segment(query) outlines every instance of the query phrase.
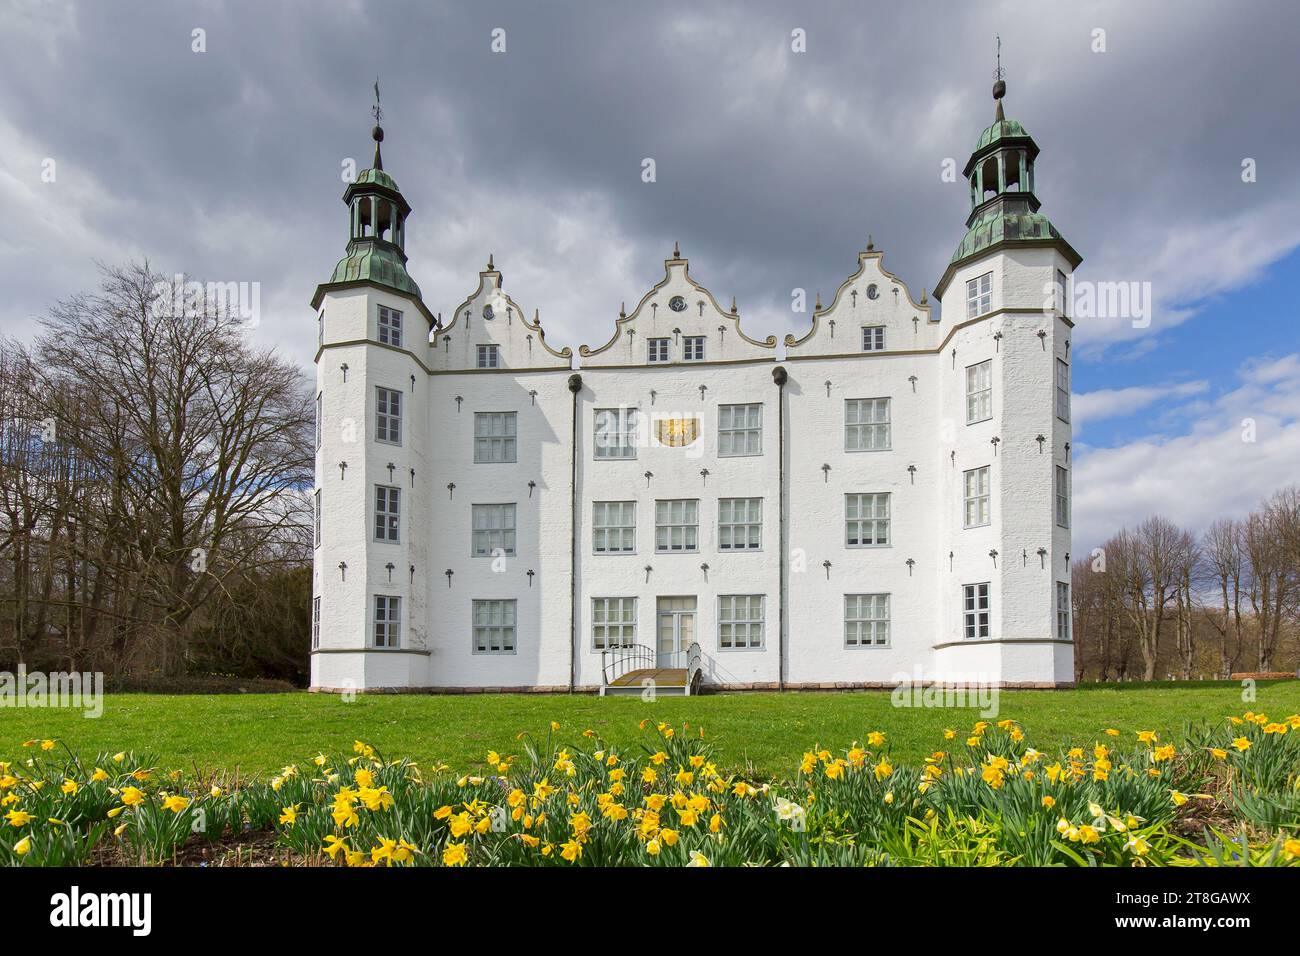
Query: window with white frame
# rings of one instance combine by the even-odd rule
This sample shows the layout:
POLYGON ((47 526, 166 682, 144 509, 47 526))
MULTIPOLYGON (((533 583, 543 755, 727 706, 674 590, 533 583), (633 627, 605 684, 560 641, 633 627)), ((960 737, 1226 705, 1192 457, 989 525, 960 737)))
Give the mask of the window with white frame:
POLYGON ((1063 582, 1056 582, 1056 598, 1057 640, 1067 641, 1071 640, 1071 617, 1070 584, 1063 582))
POLYGON ((967 425, 992 419, 992 359, 966 367, 966 407, 967 425))
POLYGON ((990 583, 984 583, 963 585, 963 639, 974 640, 988 639, 990 635, 990 583))
POLYGON ((1055 296, 1055 307, 1061 315, 1066 316, 1068 312, 1066 308, 1068 299, 1067 295, 1068 291, 1068 280, 1066 275, 1062 270, 1057 270, 1054 290, 1055 296))
POLYGON ((400 533, 400 501, 401 491, 398 487, 375 485, 374 541, 378 542, 399 543, 400 533))
POLYGON ((683 357, 684 361, 702 361, 705 357, 705 336, 687 336, 683 338, 683 357))
POLYGON ((318 488, 314 493, 314 546, 319 546, 321 543, 321 492, 318 488))
POLYGON ((321 597, 317 596, 313 598, 312 621, 311 646, 314 651, 319 648, 320 638, 321 602, 321 597))
POLYGON ((725 551, 756 550, 761 548, 762 507, 762 498, 723 498, 718 501, 718 550, 725 551))
POLYGON ((472 605, 473 633, 473 654, 514 654, 516 650, 517 602, 513 600, 473 600, 472 605))
POLYGON ((1067 424, 1070 420, 1070 385, 1069 364, 1062 359, 1056 358, 1056 416, 1067 424))
POLYGON ((474 463, 504 463, 517 461, 517 412, 476 412, 475 416, 474 463))
POLYGON ((595 458, 600 459, 633 459, 637 457, 637 447, 639 440, 640 414, 637 408, 608 408, 596 410, 594 420, 594 436, 595 458))
POLYGON ((1055 497, 1056 523, 1060 528, 1070 528, 1069 481, 1069 474, 1065 467, 1057 465, 1055 469, 1055 497))
POLYGON ((652 363, 665 363, 670 361, 670 354, 671 338, 647 338, 647 362, 652 363))
POLYGON ((382 387, 377 387, 376 426, 376 438, 378 442, 397 445, 401 445, 401 404, 402 392, 382 387))
POLYGON ((594 650, 599 651, 608 649, 633 646, 636 642, 637 620, 637 597, 599 597, 592 599, 592 641, 594 650))
POLYGON ((474 557, 514 556, 516 552, 516 505, 512 503, 472 505, 472 553, 474 557))
POLYGON ((870 594, 846 594, 844 604, 844 642, 846 647, 873 647, 888 646, 890 639, 890 595, 886 593, 870 594))
POLYGON ((845 450, 851 452, 887 450, 891 447, 890 417, 890 398, 869 398, 845 400, 845 450))
POLYGON ((851 548, 885 546, 890 544, 890 493, 885 493, 845 494, 846 534, 846 546, 851 548))
POLYGON ((765 595, 721 595, 719 599, 718 625, 720 649, 732 649, 761 648, 764 644, 765 595))
POLYGON ((871 326, 863 328, 862 349, 865 352, 876 351, 882 351, 885 347, 885 326, 871 326))
POLYGON ((401 607, 401 598, 397 596, 374 594, 373 647, 394 649, 400 647, 401 607))
POLYGON ((635 552, 636 512, 636 501, 595 501, 593 505, 593 551, 597 554, 629 554, 635 552))
POLYGON ((500 367, 499 346, 495 344, 482 344, 476 346, 476 367, 482 369, 490 368, 494 369, 500 367))
POLYGON ((380 343, 400 348, 402 344, 402 330, 403 312, 380 305, 378 309, 378 338, 380 343))
POLYGON ((698 499, 685 499, 681 500, 656 500, 656 551, 662 553, 685 552, 694 552, 698 550, 698 499))
POLYGON ((963 526, 969 528, 984 526, 990 524, 990 466, 983 466, 963 472, 964 495, 963 526))
POLYGON ((319 451, 322 446, 323 395, 323 393, 318 393, 315 402, 315 450, 319 451))
POLYGON ((966 286, 967 294, 967 318, 974 318, 989 312, 991 308, 991 296, 992 272, 967 280, 966 286))
POLYGON ((744 404, 740 405, 719 405, 718 452, 719 457, 730 457, 758 455, 762 453, 762 404, 744 404))

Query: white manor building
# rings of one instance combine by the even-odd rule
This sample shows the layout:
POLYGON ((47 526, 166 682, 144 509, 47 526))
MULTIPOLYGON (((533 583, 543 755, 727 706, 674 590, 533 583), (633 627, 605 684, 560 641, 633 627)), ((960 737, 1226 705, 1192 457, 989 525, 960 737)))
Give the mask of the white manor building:
POLYGON ((659 282, 618 318, 607 342, 573 351, 553 348, 536 318, 504 291, 503 277, 490 258, 473 291, 440 322, 406 269, 407 203, 382 165, 377 126, 375 161, 343 194, 351 219, 347 254, 311 301, 317 313, 316 513, 311 681, 315 690, 596 690, 633 672, 670 688, 789 689, 882 687, 912 680, 1052 687, 1074 680, 1070 620, 1070 320, 1064 313, 1066 282, 1081 258, 1042 214, 1033 189, 1037 146, 1018 122, 1003 118, 999 83, 996 121, 982 133, 965 169, 971 204, 967 231, 931 296, 914 297, 869 242, 852 273, 778 359, 776 335, 749 335, 733 300, 724 306, 694 278, 676 248, 659 282))

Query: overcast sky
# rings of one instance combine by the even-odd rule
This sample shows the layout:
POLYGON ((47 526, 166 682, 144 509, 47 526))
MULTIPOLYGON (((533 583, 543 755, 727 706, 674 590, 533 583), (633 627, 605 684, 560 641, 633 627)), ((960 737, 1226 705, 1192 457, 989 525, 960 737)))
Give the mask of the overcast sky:
POLYGON ((1080 320, 1076 332, 1075 552, 1155 510, 1197 529, 1219 513, 1238 513, 1300 474, 1300 341, 1293 288, 1300 274, 1300 85, 1294 76, 1300 12, 1293 0, 1272 2, 628 3, 531 0, 516 3, 358 2, 0 2, 0 283, 0 333, 27 340, 53 300, 96 285, 96 264, 146 256, 163 272, 260 283, 262 315, 254 334, 306 366, 316 341, 308 300, 345 249, 342 163, 369 165, 372 85, 379 75, 385 114, 385 163, 414 209, 409 225, 410 268, 433 312, 447 312, 472 291, 490 252, 517 302, 540 313, 554 345, 605 342, 621 302, 633 303, 658 279, 675 240, 719 302, 736 296, 749 335, 805 328, 809 317, 790 313, 791 289, 830 294, 853 269, 869 234, 914 294, 935 284, 964 231, 966 187, 942 179, 945 159, 961 167, 993 113, 994 35, 1001 34, 1009 115, 1021 121, 1041 147, 1035 185, 1045 213, 1084 257, 1079 280, 1150 282, 1156 302, 1149 328, 1121 319, 1080 320), (642 182, 643 159, 655 160, 657 182, 642 182), (805 31, 806 53, 792 51, 792 30, 805 31), (1243 160, 1253 159, 1257 181, 1242 182, 1243 160), (504 30, 505 52, 492 52, 495 29, 504 30), (1243 441, 1243 419, 1254 420, 1254 441, 1243 441))

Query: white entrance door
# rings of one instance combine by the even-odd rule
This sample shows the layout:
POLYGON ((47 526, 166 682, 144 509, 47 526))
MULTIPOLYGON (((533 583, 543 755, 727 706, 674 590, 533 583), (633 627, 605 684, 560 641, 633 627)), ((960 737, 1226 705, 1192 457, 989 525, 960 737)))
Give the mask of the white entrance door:
POLYGON ((686 666, 686 653, 695 638, 697 600, 695 596, 683 597, 659 597, 657 607, 658 612, 657 641, 657 665, 662 668, 681 668, 686 666))

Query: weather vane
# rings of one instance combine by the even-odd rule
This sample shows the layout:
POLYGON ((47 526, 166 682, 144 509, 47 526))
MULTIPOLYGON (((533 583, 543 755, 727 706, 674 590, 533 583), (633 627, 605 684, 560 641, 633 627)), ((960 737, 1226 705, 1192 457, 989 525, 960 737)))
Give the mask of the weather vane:
POLYGON ((382 119, 383 114, 380 103, 380 93, 378 77, 377 76, 374 86, 375 103, 371 110, 377 125, 382 119))
POLYGON ((1001 39, 1000 34, 995 36, 997 46, 996 61, 996 66, 994 76, 995 80, 1003 80, 1005 77, 1005 70, 1001 67, 1000 60, 1001 39))

